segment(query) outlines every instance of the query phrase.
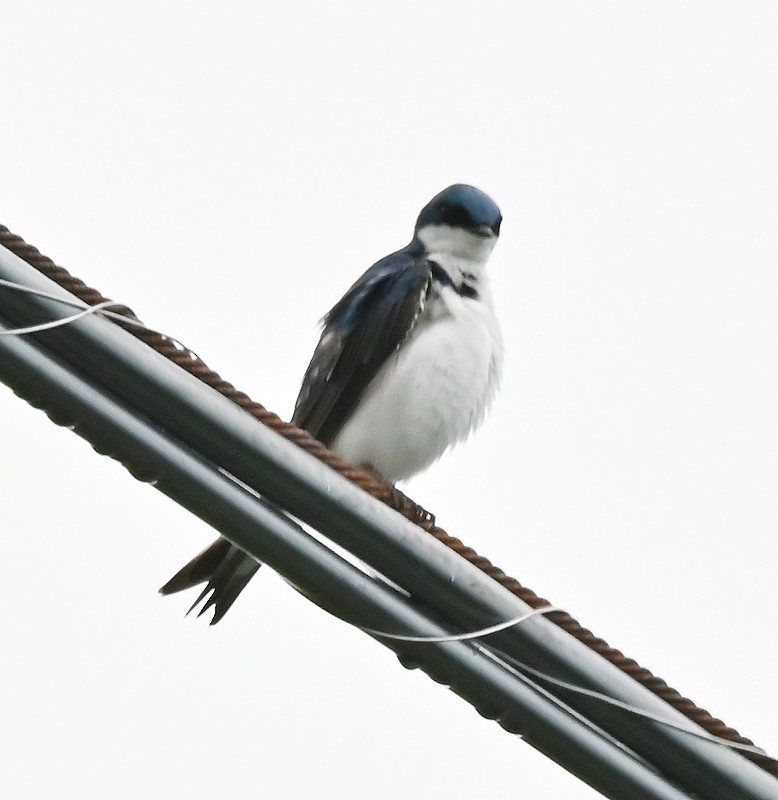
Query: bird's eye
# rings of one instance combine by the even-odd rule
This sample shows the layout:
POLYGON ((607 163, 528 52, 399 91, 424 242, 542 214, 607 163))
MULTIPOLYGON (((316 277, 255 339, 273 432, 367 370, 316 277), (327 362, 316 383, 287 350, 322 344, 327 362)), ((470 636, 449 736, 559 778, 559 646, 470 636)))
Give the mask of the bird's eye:
POLYGON ((470 217, 463 207, 460 205, 444 204, 441 208, 440 214, 442 223, 454 227, 467 227, 471 222, 470 217))

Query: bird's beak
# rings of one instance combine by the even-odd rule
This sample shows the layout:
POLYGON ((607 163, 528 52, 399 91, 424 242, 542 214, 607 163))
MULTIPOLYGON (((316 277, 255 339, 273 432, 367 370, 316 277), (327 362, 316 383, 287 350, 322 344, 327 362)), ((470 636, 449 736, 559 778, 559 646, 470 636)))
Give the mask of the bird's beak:
POLYGON ((490 226, 485 224, 478 227, 477 234, 486 238, 493 238, 499 235, 501 221, 492 226, 490 226))

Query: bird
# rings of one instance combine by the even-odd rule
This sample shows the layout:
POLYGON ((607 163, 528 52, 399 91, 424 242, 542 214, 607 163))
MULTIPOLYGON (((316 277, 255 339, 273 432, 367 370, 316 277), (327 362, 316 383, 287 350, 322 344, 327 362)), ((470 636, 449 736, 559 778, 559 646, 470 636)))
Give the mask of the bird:
MULTIPOLYGON (((427 469, 450 447, 466 439, 480 425, 495 396, 501 377, 503 357, 502 336, 494 309, 486 265, 500 234, 502 214, 490 196, 470 184, 453 184, 435 195, 419 212, 411 243, 371 265, 323 318, 321 335, 301 384, 291 420, 347 461, 365 468, 393 484, 427 469)), ((193 558, 159 590, 163 596, 207 583, 190 611, 208 596, 198 615, 214 606, 211 625, 218 623, 262 564, 222 537, 193 558)))

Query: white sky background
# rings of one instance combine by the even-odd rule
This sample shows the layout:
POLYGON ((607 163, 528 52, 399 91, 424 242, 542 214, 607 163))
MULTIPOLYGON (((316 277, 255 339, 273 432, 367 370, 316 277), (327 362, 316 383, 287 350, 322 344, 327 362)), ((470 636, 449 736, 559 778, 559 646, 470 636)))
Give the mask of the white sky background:
MULTIPOLYGON (((503 390, 483 431, 405 489, 452 532, 772 753, 778 753, 774 716, 778 446, 776 357, 778 281, 778 7, 770 3, 511 3, 341 4, 141 3, 122 13, 101 3, 4 3, 0 48, 0 221, 156 327, 186 342, 229 380, 286 417, 317 336, 316 321, 369 264, 408 241, 420 206, 450 182, 472 182, 494 196, 504 212, 503 236, 490 264, 508 351, 503 390)), ((158 598, 155 589, 213 537, 213 531, 0 387, 3 440, 0 594, 4 623, 0 681, 1 795, 15 798, 62 797, 395 796, 593 798, 596 793, 420 673, 403 670, 389 651, 319 611, 264 569, 217 628, 182 615, 194 597, 158 598)))

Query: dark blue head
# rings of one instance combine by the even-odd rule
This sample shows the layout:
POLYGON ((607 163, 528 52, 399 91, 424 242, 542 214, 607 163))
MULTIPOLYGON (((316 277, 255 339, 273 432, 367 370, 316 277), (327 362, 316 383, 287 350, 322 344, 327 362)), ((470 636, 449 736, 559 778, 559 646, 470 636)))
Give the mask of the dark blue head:
POLYGON ((499 208, 490 197, 475 187, 465 184, 455 184, 438 193, 422 210, 416 222, 416 232, 427 226, 447 226, 485 237, 495 237, 499 235, 502 218, 499 208))

